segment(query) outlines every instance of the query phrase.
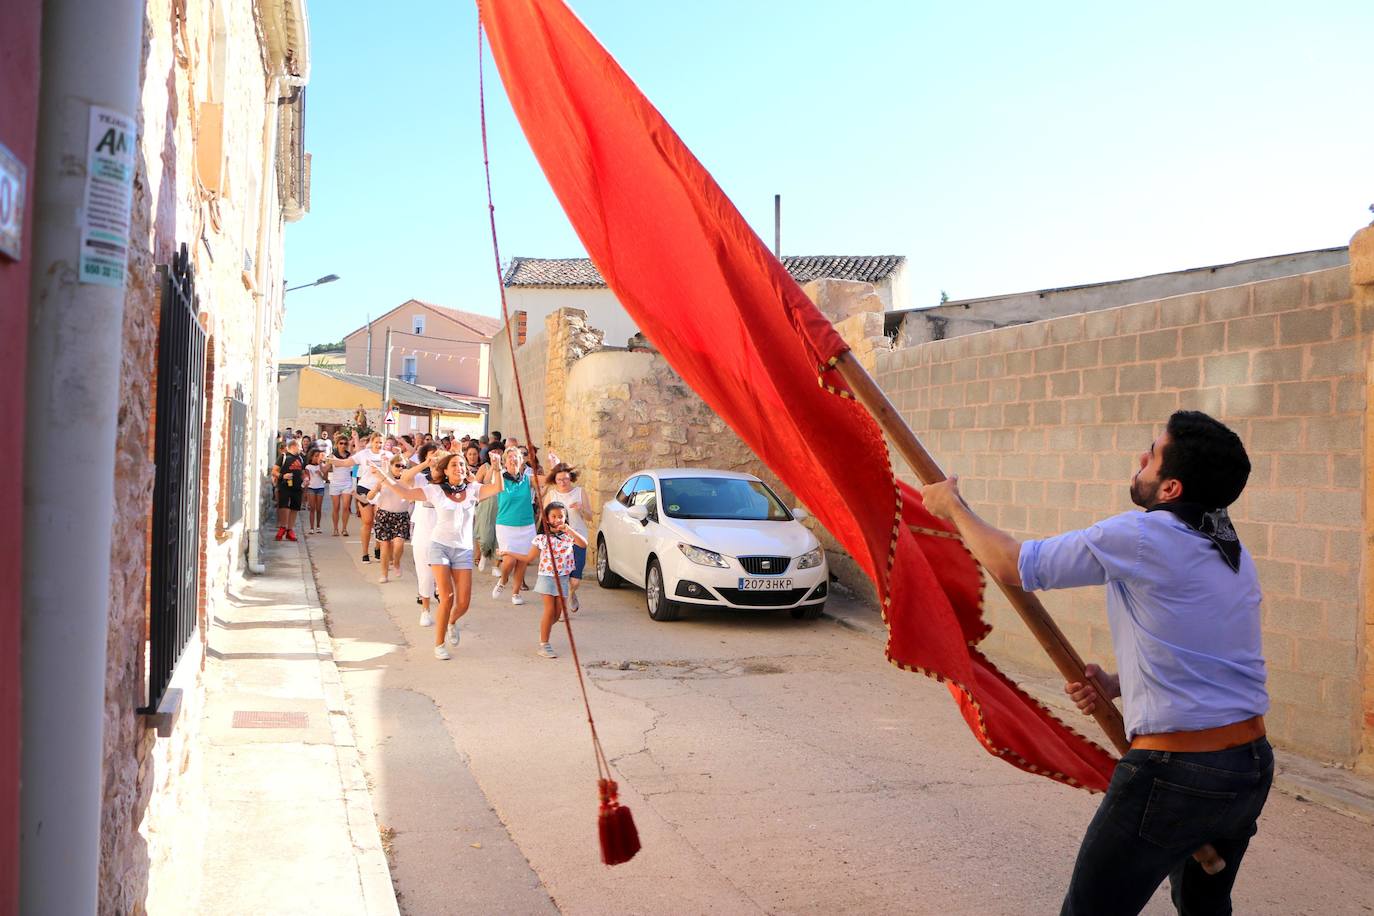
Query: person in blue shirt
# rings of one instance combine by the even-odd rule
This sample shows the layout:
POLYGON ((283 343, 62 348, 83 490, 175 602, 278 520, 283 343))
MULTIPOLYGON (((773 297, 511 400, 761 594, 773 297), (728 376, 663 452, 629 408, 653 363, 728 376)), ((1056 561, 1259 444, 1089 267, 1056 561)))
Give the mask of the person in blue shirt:
POLYGON ((954 524, 973 555, 998 581, 1032 590, 1102 585, 1117 667, 1115 676, 1087 665, 1109 691, 1105 700, 1090 683, 1070 683, 1065 689, 1084 713, 1119 696, 1132 749, 1122 757, 1081 845, 1061 914, 1138 914, 1166 876, 1170 881, 1173 901, 1180 914, 1230 914, 1232 885, 1273 781, 1273 757, 1262 719, 1269 706, 1261 641, 1261 591, 1253 560, 1240 542, 1225 510, 1242 494, 1251 466, 1240 437, 1217 420, 1197 411, 1178 411, 1141 457, 1130 483, 1130 500, 1141 509, 1110 517, 1086 529, 1023 543, 980 519, 960 497, 957 476, 921 489, 926 509, 954 524), (1227 864, 1218 874, 1207 874, 1191 854, 1209 842, 1227 864))

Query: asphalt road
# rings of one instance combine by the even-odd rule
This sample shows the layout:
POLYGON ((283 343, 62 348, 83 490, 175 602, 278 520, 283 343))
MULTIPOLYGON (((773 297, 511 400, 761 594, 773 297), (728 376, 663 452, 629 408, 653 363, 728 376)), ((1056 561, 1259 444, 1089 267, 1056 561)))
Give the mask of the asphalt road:
MULTIPOLYGON (((650 914, 843 913, 1056 914, 1079 840, 1099 798, 1022 773, 985 753, 969 734, 943 686, 888 665, 877 640, 826 620, 802 623, 783 613, 697 613, 671 624, 648 620, 639 590, 600 591, 589 581, 573 623, 601 738, 640 831, 644 849, 631 863, 606 869, 597 858, 595 764, 565 633, 555 630, 556 661, 536 657, 538 603, 518 607, 490 598, 491 576, 475 573, 475 599, 451 662, 432 658, 432 631, 418 627, 410 555, 403 580, 378 586, 373 565, 359 562, 357 539, 311 537, 310 548, 375 805, 391 843, 392 870, 403 913, 646 913, 650 914)), ((1271 914, 1374 913, 1374 831, 1355 820, 1277 793, 1272 796, 1237 883, 1236 912, 1271 914)), ((1147 913, 1173 912, 1162 890, 1147 913)))

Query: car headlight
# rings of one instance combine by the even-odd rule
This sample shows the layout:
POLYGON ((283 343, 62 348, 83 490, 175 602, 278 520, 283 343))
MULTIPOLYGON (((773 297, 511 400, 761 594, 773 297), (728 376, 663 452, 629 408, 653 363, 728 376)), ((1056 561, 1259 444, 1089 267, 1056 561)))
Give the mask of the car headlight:
POLYGON ((797 562, 797 569, 803 569, 812 568, 820 566, 825 558, 822 549, 818 546, 800 557, 797 562))
POLYGON ((678 546, 682 553, 691 561, 699 565, 723 568, 728 568, 728 561, 719 553, 683 543, 679 543, 678 546))

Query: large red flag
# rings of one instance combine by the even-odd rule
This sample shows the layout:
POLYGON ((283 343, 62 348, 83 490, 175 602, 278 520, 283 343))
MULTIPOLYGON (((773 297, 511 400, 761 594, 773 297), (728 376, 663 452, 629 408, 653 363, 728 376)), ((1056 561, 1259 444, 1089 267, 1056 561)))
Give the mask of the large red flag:
POLYGON ((969 726, 986 749, 1023 769, 1084 788, 1104 790, 1114 765, 1113 757, 1060 722, 1007 679, 975 648, 990 629, 983 620, 981 571, 949 527, 923 510, 918 492, 895 481, 880 428, 856 401, 835 395, 844 384, 828 366, 848 346, 749 227, 708 173, 608 53, 560 0, 478 0, 480 15, 515 114, 561 205, 611 290, 676 371, 742 438, 854 557, 876 584, 889 629, 887 656, 896 665, 946 680, 969 726), (872 456, 839 468, 819 456, 818 441, 846 441, 848 452, 872 456))

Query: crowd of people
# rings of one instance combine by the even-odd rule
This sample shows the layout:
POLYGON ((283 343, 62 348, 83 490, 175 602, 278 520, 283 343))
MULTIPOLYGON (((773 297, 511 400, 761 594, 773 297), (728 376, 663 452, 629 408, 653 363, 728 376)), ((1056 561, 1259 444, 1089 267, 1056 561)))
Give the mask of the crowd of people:
POLYGON ((539 460, 539 450, 495 431, 484 437, 415 435, 342 434, 318 440, 288 428, 278 438, 278 459, 272 470, 278 509, 276 540, 296 540, 298 513, 306 509, 306 535, 322 535, 328 495, 332 537, 348 537, 350 520, 358 519, 362 563, 379 564, 378 583, 384 585, 402 578, 406 543, 411 544, 420 626, 434 628, 434 657, 446 661, 462 638, 458 622, 469 610, 475 573, 489 570, 494 580, 491 597, 525 605, 527 567, 535 565, 534 593, 541 598, 537 655, 556 659, 551 632, 561 613, 578 611, 577 591, 586 565, 589 509, 575 470, 550 453, 551 466, 546 472, 539 460))

